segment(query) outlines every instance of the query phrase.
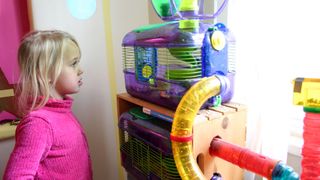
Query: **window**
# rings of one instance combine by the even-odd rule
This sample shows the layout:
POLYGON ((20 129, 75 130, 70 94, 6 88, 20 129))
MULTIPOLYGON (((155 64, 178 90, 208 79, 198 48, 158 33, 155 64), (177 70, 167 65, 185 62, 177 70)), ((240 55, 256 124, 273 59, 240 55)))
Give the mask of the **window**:
POLYGON ((319 2, 315 0, 302 1, 294 0, 270 1, 248 1, 230 0, 228 6, 228 27, 233 31, 237 41, 237 55, 236 61, 237 67, 235 96, 235 100, 249 105, 248 113, 254 114, 248 117, 248 122, 254 125, 248 125, 248 146, 251 147, 249 143, 259 146, 259 141, 261 144, 261 152, 273 158, 286 159, 286 152, 282 149, 287 149, 291 153, 299 156, 303 141, 302 137, 304 112, 302 106, 293 105, 293 92, 292 81, 298 77, 320 78, 320 55, 319 51, 320 35, 320 28, 316 22, 316 17, 320 17, 320 10, 318 12, 319 2), (285 142, 289 142, 289 150, 287 146, 285 142), (259 138, 263 140, 259 140, 253 141, 259 138))

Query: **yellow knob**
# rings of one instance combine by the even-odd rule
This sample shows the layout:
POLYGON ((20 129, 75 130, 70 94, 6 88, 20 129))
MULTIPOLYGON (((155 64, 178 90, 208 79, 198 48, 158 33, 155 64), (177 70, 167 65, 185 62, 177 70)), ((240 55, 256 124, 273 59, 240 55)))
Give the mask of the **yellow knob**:
POLYGON ((214 31, 211 37, 211 43, 212 47, 218 51, 222 50, 225 46, 226 44, 226 40, 224 35, 222 31, 214 31))
POLYGON ((142 73, 143 77, 148 78, 150 77, 152 73, 152 69, 149 65, 145 65, 142 70, 142 73))

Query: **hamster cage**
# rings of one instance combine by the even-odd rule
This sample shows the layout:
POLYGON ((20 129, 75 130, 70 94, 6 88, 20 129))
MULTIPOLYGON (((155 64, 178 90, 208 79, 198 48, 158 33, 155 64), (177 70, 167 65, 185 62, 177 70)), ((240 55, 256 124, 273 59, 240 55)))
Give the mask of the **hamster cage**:
POLYGON ((153 7, 161 19, 167 22, 159 24, 150 25, 138 28, 128 33, 124 38, 122 43, 124 64, 123 68, 126 88, 127 92, 133 96, 140 98, 159 105, 165 106, 171 109, 175 109, 182 97, 188 89, 202 78, 216 75, 221 82, 221 94, 209 99, 205 105, 212 105, 218 101, 227 102, 233 97, 233 91, 235 70, 234 59, 235 41, 229 30, 224 24, 220 23, 213 24, 205 23, 202 20, 216 17, 226 5, 226 0, 223 3, 216 13, 210 16, 201 14, 203 11, 203 0, 189 2, 191 1, 169 0, 152 0, 153 7))
POLYGON ((181 179, 177 170, 173 157, 170 137, 171 123, 163 121, 143 113, 141 108, 137 107, 127 112, 121 114, 119 121, 120 146, 121 158, 123 167, 131 174, 138 179, 181 179))

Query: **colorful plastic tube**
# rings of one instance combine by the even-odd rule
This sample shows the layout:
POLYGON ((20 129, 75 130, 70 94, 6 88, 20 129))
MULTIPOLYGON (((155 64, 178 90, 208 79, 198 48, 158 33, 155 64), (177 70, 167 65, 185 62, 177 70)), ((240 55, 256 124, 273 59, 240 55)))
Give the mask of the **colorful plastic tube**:
MULTIPOLYGON (((207 99, 224 91, 228 83, 228 79, 223 76, 213 76, 208 78, 204 78, 191 87, 183 97, 176 110, 173 121, 171 133, 171 139, 173 155, 179 174, 183 180, 196 179, 204 180, 205 178, 193 156, 192 147, 192 130, 195 117, 200 108, 207 99)), ((230 143, 227 147, 221 144, 221 140, 219 145, 213 144, 210 150, 212 155, 215 155, 235 164, 243 168, 251 171, 273 180, 295 180, 299 179, 298 175, 289 167, 283 164, 282 162, 273 160, 250 151, 239 147, 235 147, 230 143), (230 150, 234 151, 235 157, 228 155, 230 150), (260 168, 256 168, 258 164, 260 168)))
POLYGON ((248 149, 226 142, 219 138, 215 138, 211 141, 209 152, 211 156, 215 156, 234 164, 241 168, 246 169, 250 171, 260 175, 266 178, 276 180, 298 180, 299 178, 298 173, 294 172, 292 168, 279 161, 263 156, 248 149))
POLYGON ((305 78, 299 77, 294 80, 294 92, 293 103, 296 105, 302 105, 305 113, 303 132, 303 137, 304 143, 302 149, 302 158, 301 165, 302 169, 301 178, 303 180, 307 179, 310 180, 316 179, 320 179, 320 138, 319 140, 320 132, 320 78, 305 78))
POLYGON ((193 157, 192 146, 192 133, 193 123, 196 115, 199 110, 203 104, 207 99, 220 93, 223 84, 227 84, 228 79, 222 76, 212 76, 208 78, 204 78, 191 87, 183 97, 178 106, 175 113, 172 126, 171 134, 171 138, 173 154, 174 158, 179 174, 183 180, 188 179, 206 179, 199 167, 197 163, 193 157))

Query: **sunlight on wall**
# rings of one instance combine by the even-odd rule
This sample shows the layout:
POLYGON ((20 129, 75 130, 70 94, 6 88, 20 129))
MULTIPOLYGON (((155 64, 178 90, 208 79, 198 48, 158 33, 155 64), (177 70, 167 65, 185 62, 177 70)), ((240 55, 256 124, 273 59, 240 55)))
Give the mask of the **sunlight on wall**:
POLYGON ((67 5, 70 12, 72 16, 78 19, 82 20, 89 19, 96 11, 96 0, 67 0, 67 5))

